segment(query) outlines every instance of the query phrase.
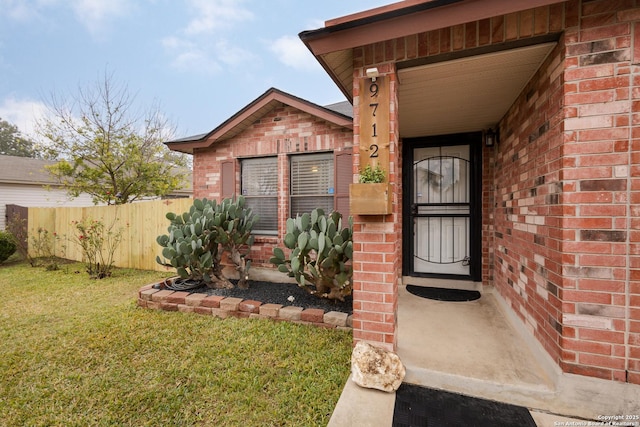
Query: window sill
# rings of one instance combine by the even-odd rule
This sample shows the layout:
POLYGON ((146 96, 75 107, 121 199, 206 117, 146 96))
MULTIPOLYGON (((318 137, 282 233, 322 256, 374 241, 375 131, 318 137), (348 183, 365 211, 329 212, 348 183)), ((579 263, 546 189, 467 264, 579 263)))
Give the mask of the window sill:
POLYGON ((278 242, 278 237, 274 235, 256 235, 254 239, 254 243, 266 243, 277 244, 278 242))

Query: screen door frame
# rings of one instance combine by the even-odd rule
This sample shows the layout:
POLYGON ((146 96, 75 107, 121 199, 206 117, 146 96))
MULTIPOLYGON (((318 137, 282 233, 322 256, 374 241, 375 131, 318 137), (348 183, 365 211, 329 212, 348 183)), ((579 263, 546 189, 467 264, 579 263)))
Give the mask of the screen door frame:
POLYGON ((482 132, 466 133, 403 139, 403 275, 418 277, 430 277, 447 279, 481 281, 482 259, 482 235, 481 231, 482 219, 482 203, 481 199, 482 191, 482 132), (427 273, 416 271, 414 262, 415 250, 415 222, 418 216, 415 200, 416 189, 414 169, 414 150, 422 148, 459 146, 462 145, 469 145, 469 229, 468 233, 469 257, 468 261, 469 265, 468 274, 427 273))

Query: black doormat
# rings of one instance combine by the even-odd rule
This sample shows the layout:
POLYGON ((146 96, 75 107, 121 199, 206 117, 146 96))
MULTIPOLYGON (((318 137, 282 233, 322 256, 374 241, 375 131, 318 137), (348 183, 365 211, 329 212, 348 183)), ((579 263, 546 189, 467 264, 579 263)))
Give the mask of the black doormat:
POLYGON ((479 299, 481 295, 479 291, 475 291, 455 289, 437 288, 412 285, 407 285, 406 290, 410 293, 425 298, 442 301, 449 301, 456 302, 471 301, 479 299))
POLYGON ((465 396, 457 394, 403 383, 397 391, 393 420, 393 427, 512 427, 537 427, 535 422, 526 408, 518 406, 465 396))

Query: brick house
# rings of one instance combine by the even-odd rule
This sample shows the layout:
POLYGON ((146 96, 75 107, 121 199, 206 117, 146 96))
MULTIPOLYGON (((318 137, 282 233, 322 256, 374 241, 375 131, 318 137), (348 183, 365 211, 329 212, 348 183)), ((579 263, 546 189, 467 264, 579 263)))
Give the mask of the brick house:
POLYGON ((303 41, 354 106, 354 174, 364 162, 370 162, 371 146, 387 144, 388 159, 383 160, 394 196, 390 215, 355 217, 354 292, 354 339, 374 341, 393 349, 397 343, 397 287, 403 276, 457 276, 493 287, 563 372, 640 385, 640 115, 640 7, 635 0, 532 0, 434 1, 409 0, 325 22, 325 27, 299 34, 303 41), (447 187, 453 198, 428 198, 438 180, 429 181, 437 170, 452 170, 447 187), (376 142, 375 104, 385 101, 384 134, 376 142), (437 264, 431 250, 450 251, 450 264, 437 264), (488 129, 498 130, 499 141, 492 145, 486 137, 488 129), (467 181, 470 189, 457 195, 455 182, 467 181), (386 84, 388 93, 380 100, 371 101, 386 84), (456 250, 447 248, 442 238, 459 243, 456 250))
MULTIPOLYGON (((170 148, 194 153, 194 190, 196 197, 217 197, 244 190, 240 175, 254 157, 273 156, 278 170, 277 215, 281 230, 295 196, 289 193, 294 155, 305 152, 333 152, 335 172, 342 168, 338 156, 353 166, 344 178, 353 183, 364 164, 379 165, 387 171, 387 187, 393 196, 388 211, 370 215, 351 199, 354 221, 354 341, 366 340, 394 350, 397 345, 398 286, 404 281, 437 278, 460 282, 460 287, 489 288, 501 298, 562 373, 632 387, 636 396, 640 382, 640 56, 640 6, 636 0, 408 0, 328 21, 323 28, 300 33, 302 40, 353 105, 353 120, 272 89, 212 132, 195 139, 170 143, 170 148)), ((335 177, 334 206, 339 206, 347 188, 335 177)), ((262 243, 274 245, 282 235, 265 236, 262 243)))
POLYGON ((271 88, 211 132, 174 141, 167 143, 170 149, 193 154, 194 171, 193 176, 194 197, 220 200, 238 194, 243 194, 247 203, 261 218, 254 227, 256 238, 251 255, 253 267, 273 267, 268 261, 273 255, 273 247, 280 246, 288 218, 321 206, 327 213, 336 210, 349 216, 349 184, 353 181, 352 170, 353 133, 352 129, 351 104, 345 102, 323 107, 273 88, 271 88))

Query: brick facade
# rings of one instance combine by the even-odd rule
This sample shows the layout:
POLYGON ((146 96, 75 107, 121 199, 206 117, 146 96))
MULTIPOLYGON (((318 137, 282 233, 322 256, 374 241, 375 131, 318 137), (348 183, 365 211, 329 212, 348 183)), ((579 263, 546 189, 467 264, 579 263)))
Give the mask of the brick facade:
MULTIPOLYGON (((483 148, 483 285, 493 285, 557 364, 566 372, 631 383, 640 384, 640 153, 640 78, 636 64, 640 58, 640 8, 635 0, 573 0, 354 48, 354 106, 357 124, 359 81, 368 67, 377 66, 382 74, 394 76, 397 62, 558 33, 560 41, 500 123, 501 143, 493 149, 483 148)), ((402 190, 399 152, 402 142, 397 140, 398 117, 391 117, 393 147, 391 180, 395 187, 394 214, 384 218, 357 218, 354 308, 354 338, 375 341, 387 346, 395 342, 396 318, 397 290, 401 253, 394 243, 401 241, 402 190), (380 273, 370 273, 373 262, 380 273)), ((354 128, 356 145, 359 130, 354 128)))
MULTIPOLYGON (((359 87, 367 68, 374 66, 390 80, 390 159, 389 180, 393 193, 393 213, 386 216, 356 216, 354 222, 354 340, 368 340, 393 350, 397 344, 398 287, 402 270, 402 143, 400 132, 397 62, 486 48, 551 36, 559 41, 500 122, 500 144, 482 149, 482 284, 495 289, 563 372, 640 385, 640 67, 640 2, 636 0, 571 0, 353 48, 354 132, 285 105, 266 114, 240 134, 194 152, 194 197, 220 198, 220 166, 223 161, 235 161, 236 192, 240 191, 239 158, 278 155, 279 172, 279 221, 281 231, 289 214, 289 154, 340 150, 353 153, 353 175, 358 174, 359 112, 359 87)), ((252 254, 254 265, 265 265, 283 235, 258 239, 252 254)))
POLYGON ((562 39, 529 83, 501 123, 501 140, 496 152, 496 162, 494 176, 495 206, 493 210, 495 247, 494 285, 531 332, 558 364, 561 352, 560 337, 562 333, 563 243, 562 217, 566 213, 559 198, 562 191, 561 173, 562 119, 562 64, 564 47, 562 39))
POLYGON ((288 105, 282 105, 267 113, 241 133, 227 140, 217 141, 209 148, 201 148, 194 150, 193 160, 194 164, 193 186, 195 198, 221 199, 221 166, 223 162, 232 160, 235 164, 235 193, 240 194, 240 160, 244 158, 274 156, 278 156, 278 236, 256 236, 255 242, 250 254, 253 266, 272 267, 268 260, 273 254, 273 248, 277 246, 283 247, 282 241, 287 219, 290 215, 289 208, 289 155, 296 154, 322 152, 340 152, 346 150, 351 150, 353 138, 352 130, 326 121, 288 105))
POLYGON ((633 1, 595 2, 581 2, 578 25, 567 27, 565 34, 564 111, 561 182, 563 187, 560 202, 563 207, 562 229, 563 233, 562 245, 563 259, 561 367, 567 372, 640 384, 640 325, 637 236, 638 192, 639 184, 636 106, 638 97, 637 85, 640 69, 634 64, 632 47, 640 42, 633 34, 640 16, 640 7, 633 1))
MULTIPOLYGON (((381 64, 378 71, 390 79, 389 137, 390 145, 388 181, 393 195, 393 214, 384 216, 354 216, 353 300, 354 308, 353 333, 355 341, 361 340, 372 341, 392 350, 397 346, 397 321, 398 285, 401 280, 402 258, 402 186, 401 169, 402 151, 399 144, 397 78, 393 64, 381 64)), ((360 99, 359 82, 365 76, 365 68, 356 69, 354 81, 354 137, 353 168, 354 174, 359 174, 359 128, 358 124, 360 99)))

